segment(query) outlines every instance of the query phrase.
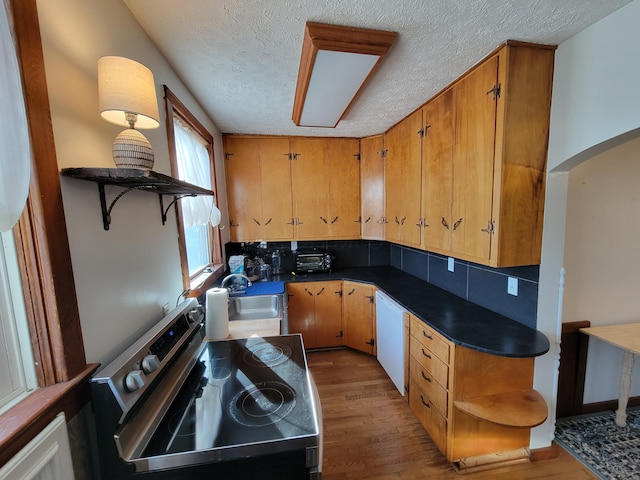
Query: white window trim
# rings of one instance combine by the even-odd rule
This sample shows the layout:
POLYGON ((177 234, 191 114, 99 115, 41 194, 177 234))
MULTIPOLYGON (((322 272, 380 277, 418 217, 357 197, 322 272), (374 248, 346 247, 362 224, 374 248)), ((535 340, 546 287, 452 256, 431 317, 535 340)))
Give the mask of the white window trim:
POLYGON ((0 292, 0 321, 10 354, 16 362, 11 366, 15 373, 15 377, 13 381, 19 384, 0 407, 0 415, 29 395, 37 386, 37 379, 34 363, 22 286, 15 242, 11 232, 0 233, 0 281, 2 285, 0 292))

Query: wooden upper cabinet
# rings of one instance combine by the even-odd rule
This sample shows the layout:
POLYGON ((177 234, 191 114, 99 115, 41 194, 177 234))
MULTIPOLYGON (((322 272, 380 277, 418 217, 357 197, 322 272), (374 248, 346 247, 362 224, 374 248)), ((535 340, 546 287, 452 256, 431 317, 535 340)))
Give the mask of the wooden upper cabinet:
POLYGON ((422 181, 423 248, 493 267, 504 267, 540 264, 545 187, 545 179, 554 53, 555 47, 509 42, 489 56, 423 107, 425 131, 422 147, 423 176, 422 181), (439 220, 440 234, 433 231, 439 220), (446 202, 450 196, 450 215, 446 202))
POLYGON ((454 256, 465 255, 486 262, 490 259, 491 236, 488 226, 492 219, 492 206, 495 132, 497 97, 494 92, 499 84, 498 75, 498 56, 488 60, 467 75, 453 87, 454 114, 453 189, 452 214, 449 224, 452 237, 451 249, 454 256))
POLYGON ((540 264, 554 55, 555 47, 510 41, 492 53, 435 97, 382 135, 363 139, 291 137, 285 138, 241 137, 225 136, 231 239, 237 241, 271 240, 378 239, 431 251, 494 267, 524 266, 540 264), (387 152, 382 160, 377 152, 387 152))
POLYGON ((321 138, 291 138, 292 166, 293 213, 296 220, 296 239, 321 239, 327 234, 327 228, 326 217, 328 216, 327 199, 328 184, 325 169, 325 160, 326 140, 321 138))
POLYGON ((225 136, 225 161, 228 196, 231 240, 236 241, 279 240, 289 240, 293 238, 293 220, 291 194, 291 177, 289 155, 289 139, 283 138, 241 137, 225 136))
POLYGON ((225 137, 225 168, 227 185, 230 228, 231 240, 240 241, 260 238, 262 231, 257 219, 262 219, 262 189, 260 172, 259 139, 225 137))
POLYGON ((296 230, 295 237, 302 240, 321 239, 360 239, 360 223, 359 150, 359 139, 350 139, 302 138, 298 137, 291 140, 294 217, 296 218, 296 230))
POLYGON ((540 264, 546 177, 546 171, 555 47, 513 44, 503 47, 499 53, 499 76, 502 87, 497 107, 495 154, 500 161, 494 170, 493 235, 491 246, 491 266, 529 265, 540 264))
POLYGON ((360 167, 361 217, 361 234, 363 239, 383 240, 385 223, 384 214, 384 201, 385 197, 384 184, 384 135, 378 135, 361 139, 360 146, 360 167))
POLYGON ((352 138, 327 139, 327 155, 325 161, 325 169, 327 177, 328 193, 326 198, 329 207, 327 220, 329 224, 329 238, 352 239, 358 239, 361 235, 361 226, 360 222, 361 214, 360 179, 360 140, 352 138))
POLYGON ((422 141, 422 246, 427 249, 447 253, 451 248, 451 240, 452 222, 451 218, 453 179, 453 89, 448 89, 428 103, 423 109, 424 135, 422 141))
POLYGON ((421 135, 423 131, 422 118, 422 110, 418 110, 390 129, 385 135, 386 156, 385 161, 385 215, 387 223, 385 227, 385 236, 388 241, 419 247, 421 235, 421 135))
POLYGON ((291 174, 291 169, 289 157, 289 140, 285 138, 262 138, 260 142, 260 149, 262 196, 262 223, 264 235, 260 239, 279 240, 291 240, 293 236, 291 174))

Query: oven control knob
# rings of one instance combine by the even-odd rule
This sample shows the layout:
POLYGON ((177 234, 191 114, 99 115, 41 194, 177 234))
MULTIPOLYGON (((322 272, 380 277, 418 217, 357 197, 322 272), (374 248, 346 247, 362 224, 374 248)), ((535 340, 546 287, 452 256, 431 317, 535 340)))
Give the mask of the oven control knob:
POLYGON ((144 386, 145 382, 145 376, 143 370, 133 370, 127 374, 125 380, 125 384, 126 388, 129 392, 133 392, 138 390, 144 386))
POLYGON ((142 361, 142 370, 147 374, 151 373, 159 368, 159 358, 155 355, 146 355, 142 361))

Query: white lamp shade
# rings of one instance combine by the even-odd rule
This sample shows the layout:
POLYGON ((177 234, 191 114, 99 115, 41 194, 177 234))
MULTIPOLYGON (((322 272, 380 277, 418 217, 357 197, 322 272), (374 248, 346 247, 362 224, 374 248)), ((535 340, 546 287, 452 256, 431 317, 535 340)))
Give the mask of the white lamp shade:
POLYGON ((153 73, 145 66, 135 61, 126 58, 114 56, 103 56, 98 61, 99 106, 102 118, 112 123, 126 127, 130 127, 124 112, 137 114, 135 129, 150 129, 159 127, 159 114, 153 73))

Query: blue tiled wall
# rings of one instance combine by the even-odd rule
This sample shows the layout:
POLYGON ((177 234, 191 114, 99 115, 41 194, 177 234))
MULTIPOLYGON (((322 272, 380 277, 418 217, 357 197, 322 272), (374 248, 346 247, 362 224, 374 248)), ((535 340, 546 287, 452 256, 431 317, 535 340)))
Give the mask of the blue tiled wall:
MULTIPOLYGON (((517 267, 496 269, 456 259, 454 263, 454 272, 448 272, 448 257, 381 241, 354 240, 356 241, 332 241, 298 242, 298 249, 313 248, 330 251, 335 257, 335 267, 341 268, 391 265, 411 275, 433 284, 458 296, 515 320, 532 328, 536 328, 539 266, 517 267), (507 293, 508 276, 518 278, 518 297, 507 293)), ((294 266, 290 242, 269 242, 266 250, 279 249, 284 253, 283 263, 287 272, 294 266)), ((240 253, 243 248, 255 251, 257 244, 248 244, 228 243, 227 254, 240 253)))

